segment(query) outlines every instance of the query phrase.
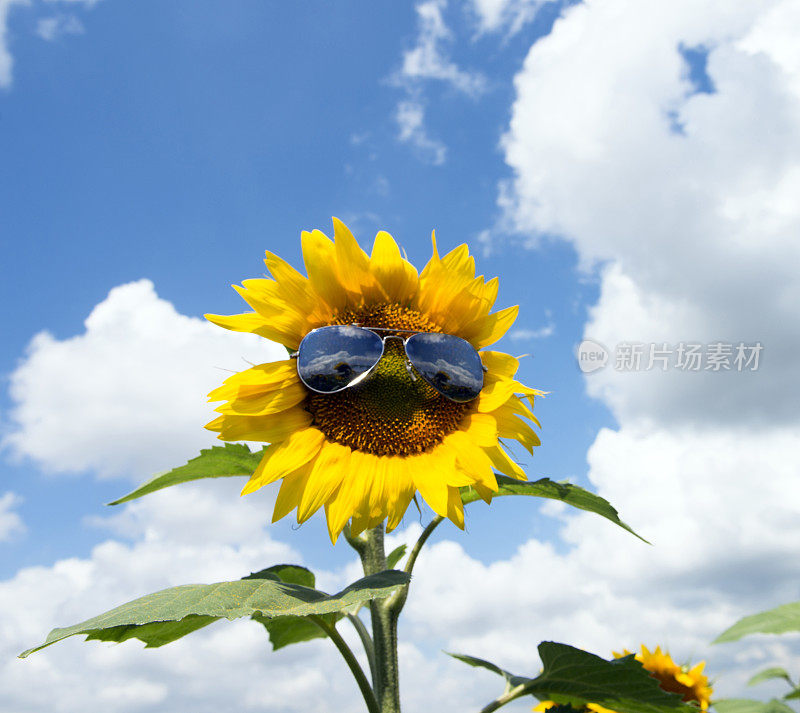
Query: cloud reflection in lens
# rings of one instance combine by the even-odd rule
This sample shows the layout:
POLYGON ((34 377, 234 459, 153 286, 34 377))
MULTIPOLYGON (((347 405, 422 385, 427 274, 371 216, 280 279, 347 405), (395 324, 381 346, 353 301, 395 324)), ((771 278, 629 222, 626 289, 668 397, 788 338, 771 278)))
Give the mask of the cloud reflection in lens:
POLYGON ((478 396, 483 386, 483 374, 482 363, 476 350, 466 340, 450 335, 420 333, 409 338, 405 345, 408 358, 421 376, 444 396, 458 402, 466 402, 472 400, 478 396))
POLYGON ((298 351, 297 364, 298 374, 303 382, 312 390, 323 393, 334 393, 351 385, 368 372, 379 360, 383 352, 383 344, 381 338, 374 333, 357 327, 335 325, 312 330, 302 341, 298 351))

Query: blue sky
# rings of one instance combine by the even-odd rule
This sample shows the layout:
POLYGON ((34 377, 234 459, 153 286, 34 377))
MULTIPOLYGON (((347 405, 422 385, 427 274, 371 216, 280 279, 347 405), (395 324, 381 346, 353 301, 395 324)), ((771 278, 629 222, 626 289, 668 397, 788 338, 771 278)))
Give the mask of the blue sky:
MULTIPOLYGON (((342 542, 332 550, 320 516, 298 529, 287 520, 268 526, 274 491, 238 500, 238 483, 188 486, 185 507, 178 492, 113 513, 103 505, 160 469, 179 464, 210 440, 201 427, 213 414, 198 395, 225 369, 271 353, 268 346, 215 333, 195 319, 206 312, 236 313, 243 305, 229 284, 262 274, 264 249, 302 266, 299 233, 343 218, 366 248, 379 228, 391 232, 419 268, 430 257, 432 228, 442 250, 468 242, 484 275, 501 277, 498 306, 520 304, 519 320, 498 348, 523 355, 520 380, 552 393, 537 403, 543 445, 525 465, 530 476, 571 480, 603 494, 655 547, 648 548, 603 521, 517 498, 470 506, 466 532, 440 527, 405 624, 407 684, 447 695, 446 681, 460 681, 462 696, 491 694, 493 684, 436 658, 439 647, 484 655, 523 673, 537 668, 533 644, 550 637, 602 652, 645 643, 670 645, 676 658, 709 658, 724 693, 737 693, 756 664, 800 665, 797 647, 772 642, 710 651, 708 641, 739 616, 796 598, 798 532, 796 351, 800 216, 794 196, 800 185, 800 62, 787 29, 800 12, 796 0, 777 0, 727 14, 710 2, 568 3, 527 0, 310 3, 0 0, 0 229, 4 251, 0 297, 6 306, 0 350, 0 603, 29 602, 30 622, 0 621, 12 654, 54 626, 90 615, 143 588, 229 575, 282 558, 303 559, 330 588, 354 578, 350 553, 342 542), (584 337, 602 343, 763 342, 763 363, 756 373, 579 371, 574 351, 584 337), (523 625, 497 620, 497 597, 525 613, 523 625), (755 474, 763 486, 756 500, 749 486, 755 474), (205 533, 200 515, 215 518, 205 533)), ((91 646, 70 642, 42 658, 96 690, 89 696, 53 677, 49 689, 66 712, 101 705, 125 711, 128 685, 146 691, 140 710, 212 710, 226 694, 255 709, 290 710, 234 678, 229 689, 183 691, 184 672, 130 643, 115 648, 107 677, 91 646)), ((13 710, 54 709, 45 692, 31 696, 24 662, 0 666, 13 710)), ((275 660, 265 675, 277 686, 304 660, 315 671, 338 665, 319 645, 308 644, 275 660)), ((327 711, 350 701, 349 687, 320 698, 312 680, 295 700, 327 711)), ((241 626, 199 645, 257 650, 241 626)), ((420 519, 410 511, 396 541, 413 538, 420 519)), ((196 666, 213 671, 219 664, 204 648, 196 666)), ((468 704, 457 696, 448 699, 453 711, 468 704)))

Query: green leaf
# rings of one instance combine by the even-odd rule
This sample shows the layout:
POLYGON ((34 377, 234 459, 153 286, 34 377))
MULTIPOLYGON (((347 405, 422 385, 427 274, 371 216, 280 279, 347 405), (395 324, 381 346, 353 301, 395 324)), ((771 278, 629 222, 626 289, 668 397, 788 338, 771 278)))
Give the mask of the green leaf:
POLYGON ((285 564, 281 564, 272 566, 246 576, 242 579, 274 579, 289 584, 295 584, 311 588, 315 587, 315 576, 312 571, 299 565, 285 564))
POLYGON ((657 682, 632 655, 608 661, 589 653, 567 645, 551 642, 542 642, 538 647, 543 666, 543 672, 535 678, 516 676, 484 660, 460 655, 456 657, 471 665, 486 668, 504 677, 506 681, 506 702, 525 695, 533 695, 542 700, 552 700, 558 703, 570 703, 578 709, 591 702, 621 713, 696 713, 696 708, 683 703, 680 696, 662 690, 657 682))
MULTIPOLYGON (((281 617, 270 619, 256 614, 251 618, 266 627, 273 650, 277 650, 289 645, 327 637, 326 633, 310 619, 303 617, 281 617)), ((329 615, 324 618, 340 618, 341 615, 329 615)))
POLYGON ((767 680, 778 678, 785 679, 791 686, 792 683, 788 673, 786 670, 780 667, 772 667, 765 669, 753 676, 748 682, 747 686, 752 686, 767 680))
POLYGON ((800 630, 800 602, 794 602, 757 614, 744 617, 717 637, 711 644, 735 641, 747 635, 758 633, 778 634, 787 632, 800 630))
POLYGON ((796 688, 788 694, 787 694, 782 698, 785 700, 791 700, 795 699, 800 698, 800 688, 796 688))
MULTIPOLYGON (((576 508, 598 514, 626 530, 648 544, 651 544, 639 535, 629 526, 619 519, 617 510, 605 499, 578 486, 568 483, 552 481, 546 477, 533 482, 517 480, 509 477, 496 474, 499 490, 493 497, 512 495, 520 495, 559 500, 576 508)), ((471 487, 466 487, 461 489, 462 500, 465 504, 473 502, 479 499, 477 492, 471 487)))
POLYGON ((267 578, 254 578, 204 585, 184 585, 163 590, 134 600, 79 624, 51 631, 44 643, 20 654, 21 658, 70 636, 82 634, 97 637, 110 636, 109 629, 117 628, 117 632, 125 635, 121 628, 168 621, 181 622, 188 617, 210 617, 232 619, 259 614, 264 617, 325 615, 344 610, 348 607, 374 599, 387 597, 399 586, 411 580, 408 574, 394 570, 388 570, 361 579, 333 596, 312 588, 280 582, 270 572, 267 578))
POLYGON ((396 566, 405 555, 407 549, 407 545, 403 544, 394 549, 386 558, 387 564, 387 569, 394 569, 396 566))
POLYGON ((218 620, 219 617, 190 615, 179 621, 162 621, 139 625, 124 625, 101 629, 96 629, 87 634, 86 640, 110 641, 118 643, 135 638, 145 642, 145 648, 152 648, 159 647, 177 640, 218 620))
POLYGON ((107 504, 118 505, 170 486, 199 479, 251 475, 259 463, 263 454, 261 450, 252 454, 245 444, 228 443, 201 450, 201 454, 184 465, 155 476, 125 496, 107 504))
POLYGON ((511 685, 516 685, 516 683, 525 683, 528 679, 517 677, 507 671, 488 661, 475 657, 463 654, 459 654, 444 652, 453 657, 469 665, 474 667, 487 669, 501 676, 511 685))
POLYGON ((766 702, 749 699, 721 699, 713 702, 713 708, 719 713, 796 713, 791 707, 775 699, 766 702))
MULTIPOLYGON (((267 632, 274 651, 292 644, 299 643, 319 638, 326 638, 327 634, 311 620, 305 617, 289 616, 270 618, 255 613, 252 618, 264 626, 267 632)), ((315 587, 315 574, 306 568, 296 565, 276 565, 249 576, 251 578, 268 578, 273 575, 281 582, 309 587, 315 587)), ((333 625, 342 617, 342 613, 337 613, 324 615, 325 619, 333 625)))

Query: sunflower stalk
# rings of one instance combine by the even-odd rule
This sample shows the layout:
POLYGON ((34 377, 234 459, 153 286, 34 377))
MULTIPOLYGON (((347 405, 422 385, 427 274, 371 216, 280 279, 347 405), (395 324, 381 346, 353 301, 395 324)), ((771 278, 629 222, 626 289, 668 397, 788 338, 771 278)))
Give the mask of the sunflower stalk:
POLYGON ((480 713, 490 713, 515 700, 521 696, 524 692, 524 686, 518 686, 507 691, 496 699, 480 710, 480 713))
POLYGON ((376 672, 374 647, 372 639, 363 622, 357 613, 348 613, 346 616, 355 629, 361 641, 365 651, 369 665, 372 682, 373 690, 377 687, 376 680, 376 672))
POLYGON ((361 667, 352 651, 336 629, 335 625, 328 623, 323 617, 317 616, 312 616, 308 618, 327 634, 342 655, 344 659, 354 676, 364 699, 369 713, 381 713, 375 694, 368 681, 361 667))
MULTIPOLYGON (((399 679, 397 626, 399 611, 394 611, 389 605, 388 600, 374 600, 369 603, 372 623, 372 642, 374 651, 375 669, 374 681, 376 698, 378 702, 380 713, 400 713, 399 679)), ((384 546, 384 533, 383 524, 354 537, 346 527, 343 535, 359 555, 365 574, 374 574, 386 570, 386 556, 384 546)))
MULTIPOLYGON (((403 570, 408 574, 412 574, 415 564, 424 544, 436 528, 445 519, 441 516, 436 516, 425 528, 409 554, 403 570)), ((386 600, 386 605, 396 618, 399 616, 407 600, 410 583, 401 587, 386 600)))

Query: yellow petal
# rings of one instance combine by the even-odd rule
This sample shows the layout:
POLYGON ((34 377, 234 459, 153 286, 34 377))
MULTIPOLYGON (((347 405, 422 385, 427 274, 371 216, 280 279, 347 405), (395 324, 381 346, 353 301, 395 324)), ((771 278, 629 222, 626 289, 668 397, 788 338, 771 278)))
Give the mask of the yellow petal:
POLYGON ((309 280, 277 255, 267 251, 266 255, 265 264, 280 288, 283 301, 293 306, 303 313, 310 315, 319 309, 319 301, 316 299, 309 280))
POLYGON ((491 490, 496 491, 498 487, 492 468, 492 462, 489 456, 481 447, 477 446, 472 438, 466 433, 462 431, 455 431, 446 437, 445 442, 455 451, 458 467, 469 477, 470 481, 464 485, 473 485, 476 481, 491 490))
POLYGON ((293 358, 282 361, 261 364, 230 376, 223 382, 223 386, 217 388, 209 394, 209 401, 230 400, 253 397, 267 394, 287 388, 301 383, 296 370, 296 362, 293 358))
POLYGON ((498 426, 493 414, 473 413, 466 416, 461 423, 460 430, 467 433, 471 441, 476 445, 482 447, 491 447, 497 444, 498 426))
POLYGON ((298 520, 302 523, 327 502, 340 486, 343 479, 350 470, 350 448, 336 443, 327 442, 322 448, 313 465, 306 489, 303 494, 298 509, 298 520))
POLYGON ((519 360, 512 356, 501 352, 489 351, 480 351, 481 361, 488 371, 487 375, 492 375, 497 377, 510 379, 514 377, 519 367, 519 360))
POLYGON ((263 394, 259 394, 252 396, 238 396, 227 403, 217 407, 216 411, 223 414, 233 414, 253 416, 279 413, 295 406, 306 399, 308 392, 301 384, 297 383, 282 389, 263 394))
POLYGON ((508 401, 514 394, 515 381, 508 379, 486 379, 483 388, 477 401, 477 410, 482 413, 492 412, 508 401))
POLYGON ((245 494, 271 483, 299 469, 317 456, 324 443, 324 435, 317 429, 312 427, 300 430, 292 434, 284 442, 269 447, 243 492, 245 494))
POLYGON ((328 527, 331 540, 335 543, 336 539, 346 523, 352 517, 363 498, 365 484, 361 476, 362 475, 355 466, 358 451, 351 451, 351 464, 349 470, 344 476, 338 489, 325 505, 328 527))
POLYGON ((370 268, 385 292, 389 300, 404 305, 408 303, 416 293, 419 285, 419 279, 415 268, 407 261, 402 258, 399 248, 390 234, 384 231, 380 231, 376 235, 371 255, 370 268))
POLYGON ((491 461, 494 468, 506 476, 520 480, 527 480, 527 476, 521 467, 511 459, 501 446, 497 446, 493 448, 486 449, 486 452, 491 461))
POLYGON ((501 438, 512 438, 518 441, 532 454, 532 447, 540 445, 540 439, 531 427, 504 406, 491 414, 496 418, 497 423, 498 435, 501 438))
POLYGON ((297 333, 291 329, 287 330, 284 324, 273 325, 262 315, 255 313, 243 313, 235 315, 225 315, 205 314, 204 317, 212 323, 230 330, 253 333, 276 342, 292 349, 296 349, 299 344, 300 339, 297 333))
POLYGON ((380 288, 375 277, 370 271, 369 259, 361 248, 348 228, 338 219, 334 217, 335 247, 339 278, 340 282, 350 295, 351 301, 356 304, 363 300, 369 304, 376 302, 386 302, 386 296, 380 288))
POLYGON ((293 358, 285 360, 262 364, 257 365, 243 371, 234 374, 225 379, 224 384, 229 385, 259 385, 280 382, 292 376, 296 376, 296 362, 293 358))
POLYGON ((450 487, 448 489, 447 516, 456 526, 463 530, 464 528, 464 518, 463 503, 458 488, 450 487))
POLYGON ((475 483, 472 487, 473 487, 478 495, 482 500, 488 504, 490 504, 494 493, 492 490, 484 486, 479 483, 475 483))
POLYGON ((448 458, 443 458, 441 452, 437 449, 429 453, 409 458, 409 465, 416 488, 434 512, 443 517, 447 517, 448 505, 448 487, 446 483, 447 475, 454 467, 454 462, 448 458))
POLYGON ((307 465, 294 473, 284 478, 276 500, 272 520, 273 523, 282 518, 297 507, 307 483, 311 466, 307 465))
MULTIPOLYGON (((534 422, 537 426, 542 427, 538 419, 531 410, 520 398, 515 395, 508 399, 508 400, 504 405, 514 413, 529 419, 534 422)), ((515 390, 519 386, 518 382, 515 382, 515 390)))
POLYGON ((325 234, 317 229, 310 233, 304 231, 301 236, 303 256, 310 282, 314 290, 327 304, 332 310, 344 309, 348 303, 347 292, 338 279, 336 252, 334 244, 325 234))
POLYGON ((517 316, 519 308, 518 306, 513 306, 489 315, 461 335, 479 349, 483 348, 499 340, 508 330, 511 327, 517 316))
POLYGON ((390 458, 387 471, 387 495, 388 499, 387 508, 388 519, 387 524, 387 531, 393 530, 401 521, 415 493, 415 487, 409 472, 408 459, 401 457, 390 458))
POLYGON ((253 417, 228 415, 219 417, 206 426, 207 429, 220 432, 219 439, 231 441, 249 440, 273 443, 284 441, 293 433, 310 425, 312 420, 311 415, 304 410, 297 407, 279 414, 253 417))

